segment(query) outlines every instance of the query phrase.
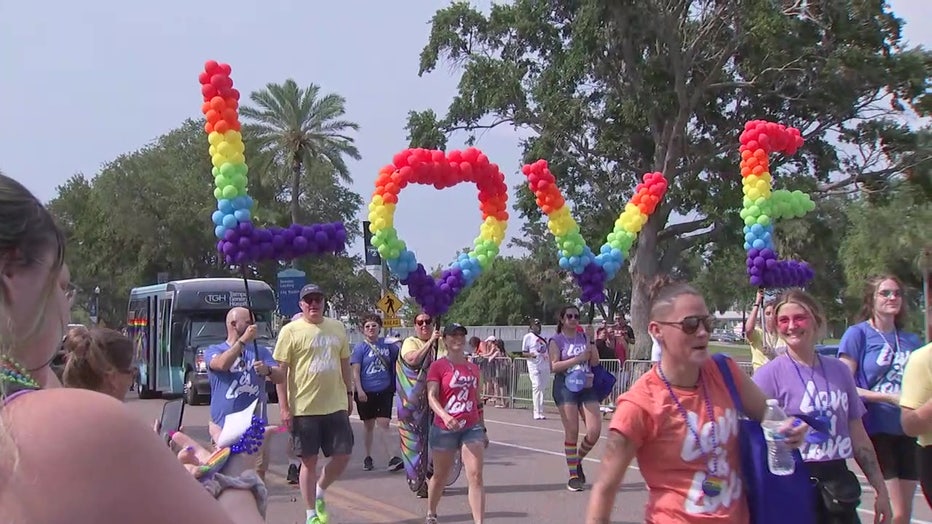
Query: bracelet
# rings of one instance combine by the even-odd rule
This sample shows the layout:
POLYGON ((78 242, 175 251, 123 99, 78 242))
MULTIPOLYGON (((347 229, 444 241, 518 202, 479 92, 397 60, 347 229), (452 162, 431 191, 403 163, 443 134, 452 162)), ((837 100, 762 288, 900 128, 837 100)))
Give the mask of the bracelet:
POLYGON ((246 490, 251 491, 255 498, 258 511, 263 518, 265 519, 268 499, 268 491, 265 484, 254 470, 248 470, 238 477, 232 477, 220 473, 216 473, 208 480, 203 483, 208 492, 217 500, 222 493, 228 489, 246 490))

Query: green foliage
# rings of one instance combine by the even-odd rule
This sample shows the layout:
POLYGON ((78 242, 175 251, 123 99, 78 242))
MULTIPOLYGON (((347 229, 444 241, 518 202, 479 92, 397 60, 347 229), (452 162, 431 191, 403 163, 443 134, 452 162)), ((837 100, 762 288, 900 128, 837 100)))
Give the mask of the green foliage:
POLYGON ((474 283, 471 287, 461 293, 445 317, 451 321, 455 321, 465 325, 519 325, 527 323, 528 319, 540 316, 539 304, 540 298, 536 289, 528 277, 522 260, 502 257, 495 259, 489 267, 474 283))
MULTIPOLYGON (((438 126, 444 132, 463 130, 470 134, 502 124, 534 132, 525 143, 525 161, 547 158, 580 223, 598 226, 600 215, 618 216, 637 178, 646 171, 662 171, 671 182, 667 196, 643 230, 632 255, 632 314, 636 330, 646 329, 646 286, 655 273, 673 271, 684 251, 709 243, 742 243, 737 210, 741 201, 736 152, 741 123, 761 117, 801 128, 808 142, 794 159, 774 159, 783 186, 833 191, 855 183, 882 186, 914 162, 912 132, 893 120, 908 109, 922 113, 930 106, 929 79, 930 52, 903 46, 900 22, 882 2, 866 3, 837 0, 793 6, 768 0, 739 0, 728 2, 661 0, 626 2, 599 0, 516 0, 481 12, 466 2, 456 2, 434 14, 430 37, 419 58, 422 75, 444 63, 462 72, 458 91, 443 119, 429 118, 414 112, 408 128, 411 137, 433 136, 427 127, 438 126), (673 225, 668 220, 677 216, 689 218, 673 225), (840 154, 855 144, 857 154, 840 154)), ((519 191, 519 210, 532 221, 540 217, 527 191, 519 191)), ((637 346, 641 356, 648 350, 645 341, 637 346)))

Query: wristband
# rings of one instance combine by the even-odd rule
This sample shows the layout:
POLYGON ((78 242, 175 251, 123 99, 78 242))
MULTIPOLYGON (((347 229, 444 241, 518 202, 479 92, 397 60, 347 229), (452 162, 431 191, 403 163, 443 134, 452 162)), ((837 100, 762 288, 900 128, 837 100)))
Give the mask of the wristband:
POLYGON ((233 477, 218 473, 214 474, 210 479, 203 483, 204 488, 217 500, 226 489, 235 489, 251 491, 255 498, 258 511, 263 518, 266 516, 266 512, 268 496, 268 491, 264 483, 254 470, 248 470, 238 477, 233 477))

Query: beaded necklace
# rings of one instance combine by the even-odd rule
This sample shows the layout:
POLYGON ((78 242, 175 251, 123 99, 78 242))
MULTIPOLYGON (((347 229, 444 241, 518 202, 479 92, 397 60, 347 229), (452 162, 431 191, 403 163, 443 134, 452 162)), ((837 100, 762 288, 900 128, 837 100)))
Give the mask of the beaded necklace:
POLYGON ((717 475, 719 458, 718 453, 719 449, 718 430, 709 394, 705 387, 703 376, 700 370, 698 385, 700 394, 703 398, 706 414, 711 426, 710 436, 712 445, 707 453, 703 448, 699 428, 695 428, 691 422, 687 412, 680 402, 673 389, 672 385, 662 371, 662 367, 658 365, 656 369, 673 400, 688 429, 695 439, 697 448, 704 454, 711 456, 706 477, 702 484, 702 492, 709 497, 716 497, 721 493, 724 482, 722 478, 717 475))
POLYGON ((25 367, 9 357, 0 357, 0 382, 12 384, 18 389, 40 389, 39 385, 29 374, 25 367))

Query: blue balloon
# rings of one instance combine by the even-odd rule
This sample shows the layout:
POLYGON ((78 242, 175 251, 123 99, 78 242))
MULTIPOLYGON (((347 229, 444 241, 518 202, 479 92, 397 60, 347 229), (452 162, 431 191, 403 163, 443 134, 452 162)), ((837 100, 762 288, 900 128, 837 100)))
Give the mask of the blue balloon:
POLYGON ((251 216, 250 211, 247 209, 239 208, 234 213, 235 219, 240 222, 246 222, 250 220, 251 216))
POLYGON ((756 223, 751 226, 750 227, 751 231, 757 236, 760 236, 764 231, 764 227, 761 225, 756 223))
POLYGON ((223 224, 223 218, 225 215, 222 211, 218 210, 217 210, 212 213, 212 220, 214 224, 219 226, 223 224))
POLYGON ((224 238, 227 228, 221 225, 217 225, 215 229, 215 236, 218 238, 224 238))
POLYGON ((756 249, 763 249, 767 247, 764 241, 760 239, 757 239, 753 241, 752 246, 756 249))
POLYGON ((233 214, 226 214, 223 218, 222 223, 225 228, 230 229, 237 227, 237 220, 233 214))
POLYGON ((232 201, 228 199, 222 199, 218 201, 218 210, 224 213, 225 215, 233 213, 234 209, 232 201))

